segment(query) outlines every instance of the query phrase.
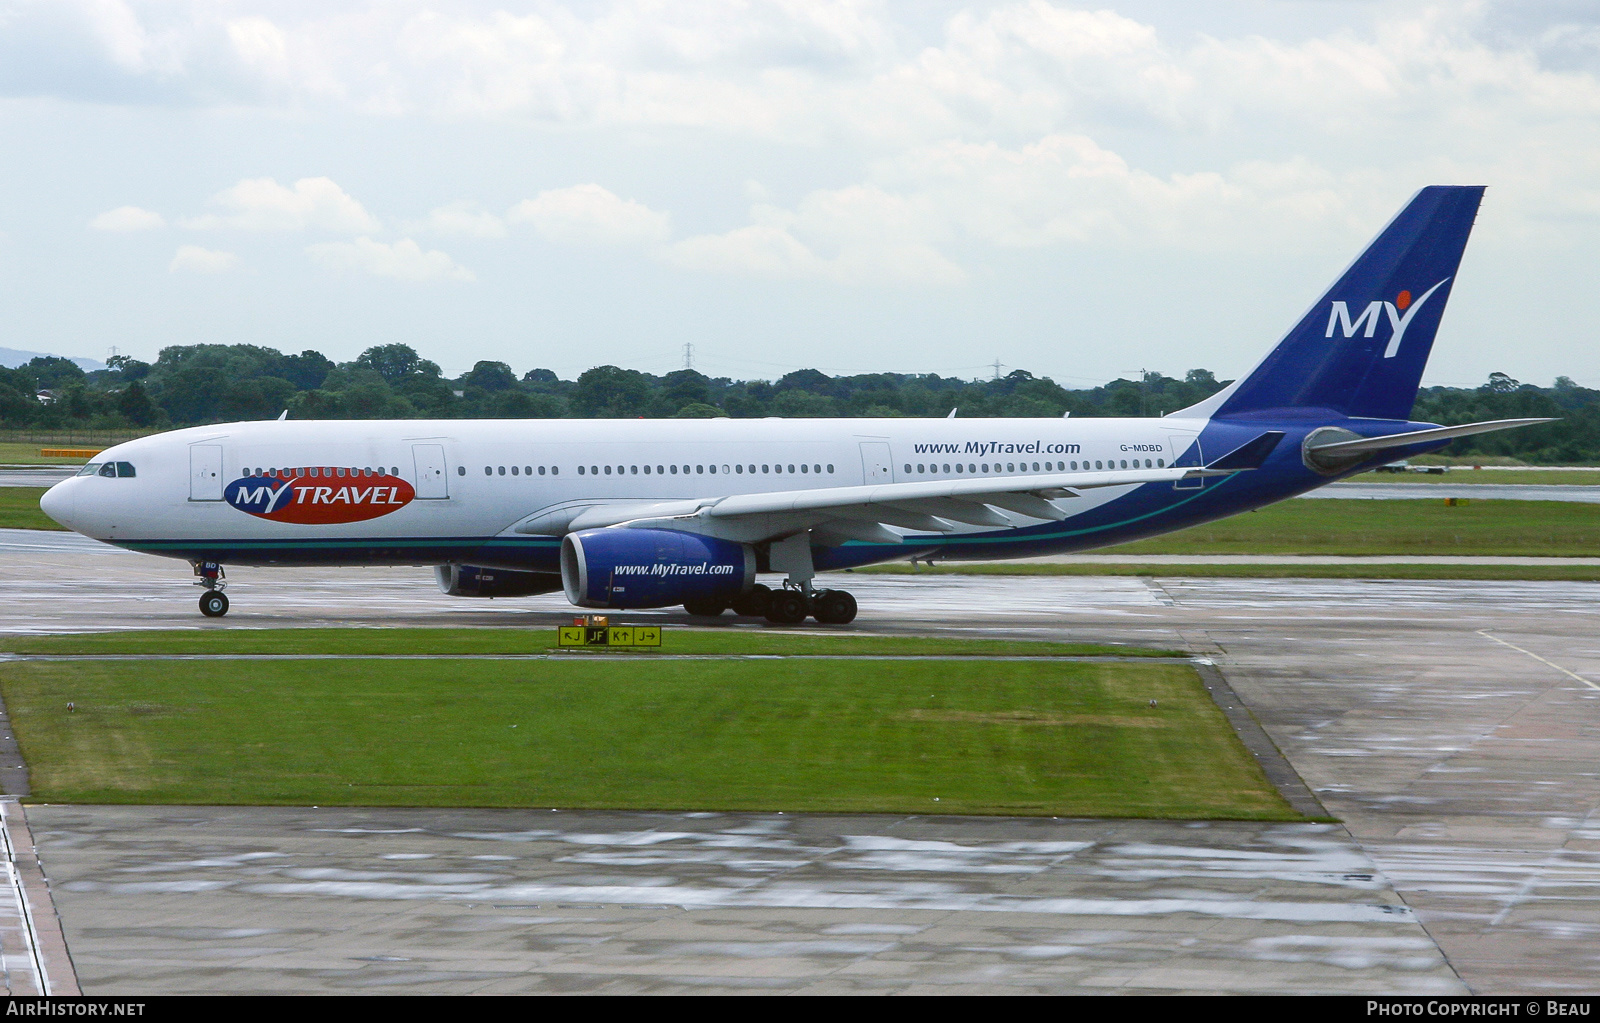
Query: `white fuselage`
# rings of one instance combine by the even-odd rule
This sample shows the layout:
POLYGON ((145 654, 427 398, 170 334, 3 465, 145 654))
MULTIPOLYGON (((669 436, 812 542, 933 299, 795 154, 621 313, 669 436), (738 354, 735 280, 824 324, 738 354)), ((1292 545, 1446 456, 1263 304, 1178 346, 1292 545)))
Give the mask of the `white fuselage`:
MULTIPOLYGON (((907 419, 316 421, 243 422, 180 430, 124 443, 97 455, 96 462, 132 465, 132 479, 88 474, 63 482, 43 502, 52 517, 89 536, 159 554, 161 541, 297 541, 380 546, 394 538, 484 538, 502 536, 552 508, 576 503, 681 500, 864 484, 1029 475, 1053 471, 1169 464, 1195 442, 1206 421, 1172 419, 907 419), (247 513, 223 497, 235 481, 275 478, 298 473, 302 503, 385 502, 394 506, 359 521, 320 523, 278 521, 247 513), (414 490, 414 499, 402 499, 396 478, 414 490)), ((1070 501, 1069 514, 1087 511, 1133 489, 1113 486, 1070 501)), ((436 558, 380 550, 357 558, 364 563, 416 563, 436 558)), ((972 526, 970 532, 992 531, 996 526, 972 526)))

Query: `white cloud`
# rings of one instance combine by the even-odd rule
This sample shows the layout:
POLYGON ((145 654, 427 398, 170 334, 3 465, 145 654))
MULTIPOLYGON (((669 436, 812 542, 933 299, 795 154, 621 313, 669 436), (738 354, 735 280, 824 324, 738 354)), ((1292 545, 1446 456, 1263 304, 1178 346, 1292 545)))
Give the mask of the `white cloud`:
POLYGON ((500 238, 506 236, 507 230, 503 220, 472 202, 461 201, 436 208, 423 220, 408 223, 405 228, 408 232, 483 238, 500 238))
POLYGON ((214 196, 209 203, 224 210, 185 221, 184 226, 199 229, 228 228, 257 231, 297 231, 311 229, 344 234, 370 233, 380 229, 380 222, 365 210, 363 206, 328 177, 301 178, 290 189, 270 178, 246 179, 214 196))
POLYGON ((606 245, 647 245, 665 241, 671 234, 669 215, 632 200, 624 200, 597 184, 591 183, 541 192, 536 198, 521 201, 509 211, 507 219, 514 223, 528 223, 545 238, 554 242, 606 245))
POLYGON ((115 232, 131 232, 165 227, 165 219, 158 213, 133 206, 122 206, 99 215, 90 222, 90 227, 97 230, 115 232))
POLYGON ((206 274, 216 274, 225 272, 237 264, 237 256, 231 252, 207 249, 199 246, 186 244, 179 247, 169 266, 169 272, 183 271, 206 274))
POLYGON ((918 207, 917 201, 868 186, 851 186, 844 189, 814 192, 791 211, 763 204, 751 209, 753 224, 721 234, 694 236, 663 248, 660 257, 680 269, 782 279, 821 279, 849 285, 901 284, 950 285, 965 282, 968 273, 940 252, 934 243, 937 237, 948 233, 940 218, 918 207))
POLYGON ((379 242, 367 237, 360 237, 351 242, 332 242, 309 245, 306 250, 313 260, 324 267, 341 272, 358 271, 378 276, 417 282, 441 280, 473 281, 476 277, 471 271, 459 265, 447 254, 438 250, 423 250, 414 240, 407 238, 391 243, 379 242))

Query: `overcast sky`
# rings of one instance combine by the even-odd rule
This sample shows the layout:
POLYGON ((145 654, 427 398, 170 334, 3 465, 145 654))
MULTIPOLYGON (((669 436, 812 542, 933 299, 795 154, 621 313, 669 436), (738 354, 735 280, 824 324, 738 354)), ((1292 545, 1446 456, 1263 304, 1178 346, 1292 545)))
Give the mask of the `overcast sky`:
POLYGON ((1079 387, 1149 368, 1176 375, 1202 365, 1232 377, 1257 360, 1415 190, 1429 182, 1490 185, 1425 381, 1472 386, 1494 371, 1546 385, 1559 373, 1600 388, 1600 8, 1589 0, 1460 3, 1146 0, 1113 4, 655 0, 579 3, 0 0, 0 346, 104 358, 110 347, 149 360, 166 344, 246 342, 349 359, 371 344, 407 342, 454 374, 484 358, 571 375, 603 362, 660 373, 681 366, 690 342, 696 367, 713 375, 769 379, 796 368, 987 375, 994 360, 1079 387))

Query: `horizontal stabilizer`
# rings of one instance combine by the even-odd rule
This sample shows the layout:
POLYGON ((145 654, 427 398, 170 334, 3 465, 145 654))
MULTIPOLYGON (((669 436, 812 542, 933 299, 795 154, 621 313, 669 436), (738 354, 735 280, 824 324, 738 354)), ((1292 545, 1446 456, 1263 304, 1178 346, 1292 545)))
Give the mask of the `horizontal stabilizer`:
POLYGON ((1493 421, 1436 428, 1378 437, 1310 444, 1305 450, 1309 453, 1336 455, 1357 455, 1394 448, 1492 432, 1555 421, 1551 418, 1530 418, 1493 421))
POLYGON ((1272 452, 1285 435, 1283 431, 1268 431, 1205 466, 1208 470, 1230 471, 1238 471, 1258 468, 1272 452))

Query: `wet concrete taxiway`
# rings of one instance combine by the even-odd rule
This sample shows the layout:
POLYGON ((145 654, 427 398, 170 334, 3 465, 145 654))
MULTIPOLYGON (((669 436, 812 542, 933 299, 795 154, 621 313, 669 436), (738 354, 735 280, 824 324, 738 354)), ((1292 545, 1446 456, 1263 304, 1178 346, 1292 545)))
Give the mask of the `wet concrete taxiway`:
MULTIPOLYGON (((471 991, 1100 991, 1593 992, 1600 983, 1600 583, 1061 577, 839 576, 864 607, 853 630, 1078 639, 1181 646, 1216 660, 1240 697, 1341 826, 988 819, 472 811, 31 806, 27 813, 86 992, 300 990, 471 991)), ((184 565, 124 554, 66 536, 0 535, 0 631, 167 627, 238 628, 327 624, 551 626, 572 612, 559 598, 482 602, 442 597, 425 569, 235 571, 227 620, 201 620, 184 565)), ((688 622, 680 613, 637 616, 688 622)))

